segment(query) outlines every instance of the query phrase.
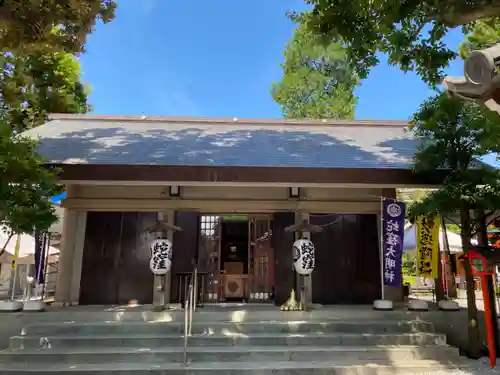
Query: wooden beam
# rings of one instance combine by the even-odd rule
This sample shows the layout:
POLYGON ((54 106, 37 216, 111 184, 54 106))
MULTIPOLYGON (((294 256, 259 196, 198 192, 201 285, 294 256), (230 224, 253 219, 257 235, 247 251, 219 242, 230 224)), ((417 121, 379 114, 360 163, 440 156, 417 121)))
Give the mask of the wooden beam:
POLYGON ((65 208, 73 208, 78 210, 91 211, 151 211, 155 212, 170 209, 178 211, 192 211, 210 213, 260 213, 287 212, 291 211, 298 212, 327 213, 379 213, 381 204, 377 201, 308 201, 286 200, 196 200, 174 199, 93 199, 69 198, 62 201, 61 205, 65 208))

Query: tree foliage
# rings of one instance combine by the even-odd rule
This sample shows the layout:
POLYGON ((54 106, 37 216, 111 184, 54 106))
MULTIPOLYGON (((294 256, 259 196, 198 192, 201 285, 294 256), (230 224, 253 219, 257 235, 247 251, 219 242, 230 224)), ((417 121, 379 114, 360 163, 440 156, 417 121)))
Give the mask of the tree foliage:
POLYGON ((0 118, 0 223, 8 227, 15 233, 32 233, 35 227, 40 230, 46 230, 57 220, 50 197, 60 193, 61 189, 57 182, 55 173, 44 166, 44 161, 39 154, 35 151, 36 141, 21 135, 13 135, 11 126, 4 118, 0 118))
POLYGON ((48 113, 86 113, 89 109, 87 102, 88 88, 80 81, 81 71, 79 62, 70 54, 58 52, 36 52, 29 55, 6 53, 0 54, 0 91, 2 95, 0 99, 0 109, 3 113, 5 121, 11 124, 15 131, 22 131, 44 123, 48 113))
MULTIPOLYGON (((470 249, 473 232, 478 230, 483 224, 479 218, 475 220, 471 213, 500 209, 500 174, 498 170, 480 162, 479 158, 497 150, 500 143, 500 123, 498 114, 485 110, 475 103, 459 101, 444 94, 440 94, 424 101, 418 112, 414 114, 410 128, 421 141, 421 146, 414 158, 415 169, 422 172, 447 171, 447 176, 442 186, 428 195, 421 201, 410 206, 408 211, 410 218, 422 215, 432 215, 455 216, 459 210, 459 226, 463 249, 470 249)), ((473 288, 473 278, 469 265, 464 262, 467 285, 468 315, 469 321, 477 320, 476 298, 473 288)), ((469 325, 468 329, 469 345, 469 355, 477 358, 480 354, 480 344, 477 326, 469 325)))
POLYGON ((12 233, 33 233, 34 229, 47 230, 57 219, 50 198, 62 191, 57 182, 56 172, 46 168, 44 160, 36 151, 37 142, 23 135, 23 131, 42 124, 46 121, 48 113, 83 113, 88 111, 87 96, 87 89, 80 79, 80 64, 72 54, 64 52, 55 52, 51 49, 47 51, 34 50, 29 53, 13 52, 0 52, 0 224, 10 228, 12 233))
POLYGON ((387 53, 391 64, 397 65, 404 71, 415 70, 423 80, 433 86, 441 82, 444 67, 457 56, 457 52, 447 47, 442 39, 451 27, 463 26, 464 31, 469 31, 473 21, 500 15, 500 1, 473 0, 426 0, 422 1, 408 0, 362 0, 358 1, 342 0, 306 0, 307 3, 313 5, 313 11, 308 14, 308 23, 317 33, 326 37, 339 36, 349 45, 348 52, 351 63, 354 63, 361 78, 365 78, 371 68, 379 62, 377 52, 387 53))
POLYGON ((297 19, 299 25, 295 31, 292 40, 286 45, 284 53, 286 59, 282 65, 283 76, 281 81, 273 85, 271 92, 275 101, 281 105, 283 115, 287 118, 321 119, 325 118, 344 119, 354 118, 354 110, 357 99, 353 91, 359 82, 353 68, 347 62, 345 48, 341 42, 334 40, 327 45, 322 44, 319 38, 313 34, 301 20, 297 19))
POLYGON ((87 35, 92 32, 97 20, 101 20, 106 23, 114 18, 116 2, 111 0, 8 0, 2 0, 0 4, 0 45, 1 51, 20 52, 26 53, 41 49, 45 51, 52 49, 73 53, 82 52, 87 35))
POLYGON ((404 253, 403 252, 402 259, 402 271, 403 275, 408 276, 417 276, 417 259, 416 254, 404 253))
POLYGON ((466 37, 460 47, 460 56, 464 58, 472 51, 489 47, 500 42, 500 17, 491 17, 489 18, 483 19, 473 22, 470 26, 470 32, 466 37))
POLYGON ((412 119, 410 129, 421 141, 421 147, 415 155, 415 170, 420 171, 433 171, 446 169, 450 171, 447 176, 442 187, 432 192, 420 202, 410 208, 411 215, 430 214, 454 214, 459 207, 465 207, 469 209, 491 209, 500 205, 500 198, 499 181, 500 175, 498 170, 479 161, 480 158, 492 152, 497 152, 500 144, 500 119, 498 114, 485 110, 473 102, 464 102, 439 94, 426 100, 412 119))
POLYGON ((397 199, 404 201, 407 205, 410 205, 416 202, 422 201, 432 190, 430 189, 402 188, 404 189, 398 189, 397 192, 397 199))

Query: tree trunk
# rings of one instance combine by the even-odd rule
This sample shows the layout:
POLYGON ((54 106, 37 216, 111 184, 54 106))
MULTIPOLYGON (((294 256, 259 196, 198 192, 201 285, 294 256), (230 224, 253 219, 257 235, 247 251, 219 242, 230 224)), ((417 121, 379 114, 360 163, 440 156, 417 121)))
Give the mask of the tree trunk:
POLYGON ((443 269, 441 259, 441 254, 439 250, 438 251, 439 258, 438 263, 438 277, 433 281, 435 281, 435 285, 436 301, 440 301, 445 300, 445 291, 443 285, 443 269))
MULTIPOLYGON (((468 356, 476 359, 481 357, 481 344, 478 325, 478 312, 477 310, 473 275, 468 261, 463 261, 466 279, 468 322, 468 356)), ((461 232, 462 246, 465 252, 472 248, 470 235, 471 231, 471 221, 469 208, 463 205, 460 210, 461 232)))
MULTIPOLYGON (((486 285, 483 285, 490 297, 490 310, 493 328, 494 332, 495 346, 497 349, 497 353, 500 353, 500 343, 498 321, 497 317, 496 304, 496 296, 495 292, 494 287, 493 277, 486 277, 487 282, 486 285)), ((477 233, 478 245, 483 246, 489 246, 489 243, 487 231, 487 221, 486 216, 483 210, 477 210, 476 215, 476 229, 477 233)))
POLYGON ((448 239, 448 229, 447 231, 445 220, 443 216, 441 216, 441 220, 443 235, 444 242, 442 245, 444 251, 440 255, 443 260, 445 274, 444 277, 446 281, 447 293, 448 298, 457 298, 457 290, 454 275, 452 271, 451 263, 451 257, 448 239))

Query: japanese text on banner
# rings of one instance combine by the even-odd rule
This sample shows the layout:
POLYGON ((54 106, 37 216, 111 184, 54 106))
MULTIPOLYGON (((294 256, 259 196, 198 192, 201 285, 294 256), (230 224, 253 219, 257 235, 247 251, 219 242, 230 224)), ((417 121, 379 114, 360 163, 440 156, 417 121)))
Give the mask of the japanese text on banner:
POLYGON ((439 247, 439 234, 440 222, 438 217, 432 217, 430 218, 421 216, 417 218, 417 269, 420 276, 428 278, 438 278, 439 247))
POLYGON ((384 285, 393 286, 397 287, 401 285, 401 260, 403 247, 404 231, 405 207, 405 203, 394 199, 383 198, 382 203, 382 249, 383 255, 382 259, 383 265, 383 273, 384 285))

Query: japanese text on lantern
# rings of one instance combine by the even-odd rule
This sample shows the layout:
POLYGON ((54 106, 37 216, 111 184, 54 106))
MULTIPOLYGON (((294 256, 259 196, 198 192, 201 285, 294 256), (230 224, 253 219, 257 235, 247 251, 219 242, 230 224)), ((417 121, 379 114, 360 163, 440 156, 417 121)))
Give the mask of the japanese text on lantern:
POLYGON ((417 267, 419 275, 428 278, 438 278, 439 244, 438 242, 439 228, 440 224, 438 218, 436 217, 429 218, 420 216, 417 220, 417 267))

